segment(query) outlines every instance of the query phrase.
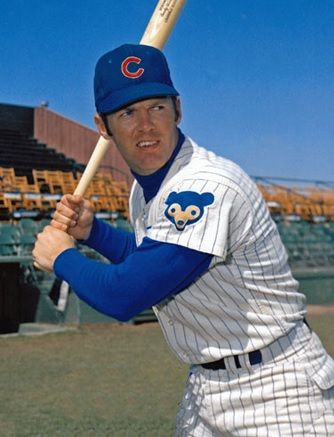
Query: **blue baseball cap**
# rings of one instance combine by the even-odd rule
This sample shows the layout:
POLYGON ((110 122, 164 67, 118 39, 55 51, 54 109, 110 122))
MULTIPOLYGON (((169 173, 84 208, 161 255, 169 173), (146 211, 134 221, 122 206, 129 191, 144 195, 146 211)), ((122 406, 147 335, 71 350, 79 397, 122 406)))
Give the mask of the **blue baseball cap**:
POLYGON ((101 56, 96 65, 95 71, 94 84, 95 104, 98 113, 111 113, 125 106, 134 102, 149 98, 161 96, 177 96, 179 95, 172 82, 168 65, 165 57, 160 50, 150 46, 144 45, 125 44, 101 56))

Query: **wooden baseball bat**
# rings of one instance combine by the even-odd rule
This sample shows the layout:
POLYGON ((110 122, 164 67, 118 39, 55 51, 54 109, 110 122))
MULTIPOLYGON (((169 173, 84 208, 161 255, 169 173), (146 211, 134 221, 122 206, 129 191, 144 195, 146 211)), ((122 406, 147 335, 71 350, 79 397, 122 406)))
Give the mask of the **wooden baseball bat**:
POLYGON ((168 38, 171 33, 184 5, 186 0, 160 0, 157 5, 154 11, 139 44, 149 45, 162 50, 168 38))
MULTIPOLYGON (((159 0, 142 37, 139 44, 142 44, 152 46, 161 50, 164 46, 168 38, 171 33, 184 5, 186 0, 159 0)), ((95 174, 105 154, 112 142, 106 139, 101 136, 98 141, 81 178, 74 192, 75 195, 81 195, 83 196, 95 174)))

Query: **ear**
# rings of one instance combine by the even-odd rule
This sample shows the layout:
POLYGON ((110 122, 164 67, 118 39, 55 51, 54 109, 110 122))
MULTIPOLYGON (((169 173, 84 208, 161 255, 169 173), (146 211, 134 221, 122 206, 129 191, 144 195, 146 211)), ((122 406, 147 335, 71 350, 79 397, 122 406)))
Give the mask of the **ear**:
POLYGON ((177 197, 177 192, 173 191, 175 192, 171 192, 165 202, 165 203, 169 205, 170 204, 174 203, 177 197))
POLYGON ((97 112, 94 116, 94 119, 96 127, 100 135, 106 139, 109 140, 111 139, 110 134, 109 136, 105 125, 103 120, 99 114, 97 112))
POLYGON ((202 205, 205 206, 212 204, 214 201, 214 197, 212 193, 206 192, 208 193, 205 193, 201 194, 201 197, 202 205))
POLYGON ((175 103, 175 121, 177 125, 179 125, 182 119, 182 115, 181 102, 179 97, 177 97, 175 103))

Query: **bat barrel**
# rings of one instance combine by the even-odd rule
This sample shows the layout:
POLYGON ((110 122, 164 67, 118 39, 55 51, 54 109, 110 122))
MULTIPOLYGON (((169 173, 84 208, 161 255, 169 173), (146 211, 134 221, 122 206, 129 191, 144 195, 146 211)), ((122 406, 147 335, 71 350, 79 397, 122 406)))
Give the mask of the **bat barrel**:
POLYGON ((161 50, 164 46, 172 30, 183 7, 186 1, 187 0, 160 0, 157 5, 142 37, 140 43, 141 44, 152 46, 161 50))

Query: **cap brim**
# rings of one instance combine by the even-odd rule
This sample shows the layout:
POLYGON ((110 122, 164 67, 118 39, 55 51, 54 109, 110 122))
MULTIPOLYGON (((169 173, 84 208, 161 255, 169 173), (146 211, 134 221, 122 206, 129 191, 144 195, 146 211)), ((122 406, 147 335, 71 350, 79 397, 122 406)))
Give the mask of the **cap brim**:
POLYGON ((99 113, 107 113, 114 112, 123 107, 130 104, 144 99, 149 98, 160 96, 178 96, 179 94, 175 88, 171 86, 159 83, 144 83, 114 91, 113 93, 101 102, 96 104, 96 108, 99 113))

